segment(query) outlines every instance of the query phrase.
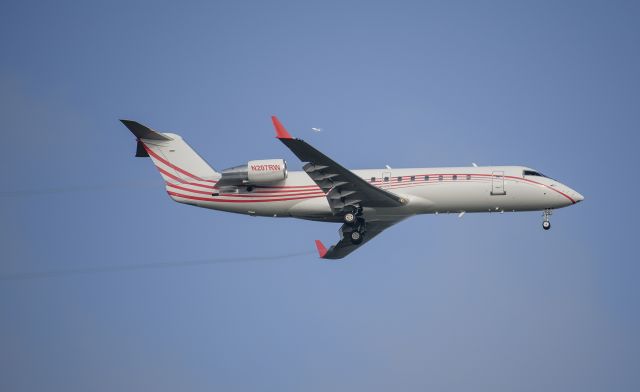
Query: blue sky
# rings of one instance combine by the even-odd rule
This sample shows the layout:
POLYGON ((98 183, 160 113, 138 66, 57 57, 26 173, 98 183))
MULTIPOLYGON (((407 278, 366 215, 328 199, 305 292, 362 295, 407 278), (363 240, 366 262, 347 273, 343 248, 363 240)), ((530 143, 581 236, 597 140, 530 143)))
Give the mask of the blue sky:
POLYGON ((3 253, 0 269, 0 389, 15 391, 50 390, 86 391, 138 390, 313 391, 337 390, 560 391, 640 390, 640 302, 637 253, 638 185, 633 176, 639 165, 640 7, 634 2, 194 2, 6 3, 0 15, 0 114, 3 140, 0 236, 3 253), (555 212, 552 231, 542 231, 540 213, 419 216, 389 230, 342 262, 324 262, 315 256, 313 239, 335 242, 338 226, 297 220, 253 218, 204 210, 170 202, 150 161, 134 158, 135 140, 117 120, 130 117, 160 130, 179 133, 219 170, 254 159, 284 157, 293 168, 301 165, 274 137, 269 116, 276 113, 289 130, 350 168, 512 164, 532 166, 578 190, 587 198, 582 204, 555 212))

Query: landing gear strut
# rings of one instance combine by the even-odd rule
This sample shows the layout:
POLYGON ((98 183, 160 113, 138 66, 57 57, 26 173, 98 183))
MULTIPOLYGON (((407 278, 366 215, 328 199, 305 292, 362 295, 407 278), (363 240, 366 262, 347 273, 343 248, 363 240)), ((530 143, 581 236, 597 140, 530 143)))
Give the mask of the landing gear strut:
POLYGON ((357 226, 362 219, 361 217, 362 215, 362 211, 360 208, 354 207, 350 210, 346 210, 348 211, 343 215, 343 219, 344 223, 345 223, 352 226, 357 226))
POLYGON ((362 210, 359 208, 354 208, 348 211, 344 214, 343 219, 345 225, 350 226, 349 237, 350 241, 355 245, 362 243, 365 232, 365 221, 362 215, 362 210))
POLYGON ((552 214, 552 210, 550 209, 545 209, 543 212, 543 221, 542 225, 544 230, 548 230, 551 228, 551 224, 549 220, 549 216, 552 214))
POLYGON ((357 220, 357 217, 355 212, 348 212, 344 215, 343 219, 344 223, 351 225, 355 224, 357 220))

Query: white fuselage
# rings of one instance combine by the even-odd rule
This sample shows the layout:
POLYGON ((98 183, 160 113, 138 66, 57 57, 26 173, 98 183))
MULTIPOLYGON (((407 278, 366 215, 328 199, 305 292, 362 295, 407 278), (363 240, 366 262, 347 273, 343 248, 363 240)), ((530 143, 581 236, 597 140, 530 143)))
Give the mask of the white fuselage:
POLYGON ((272 116, 276 137, 304 164, 303 171, 289 172, 283 159, 255 160, 217 172, 176 133, 160 133, 133 120, 121 120, 137 139, 136 157, 150 157, 166 184, 166 190, 174 201, 199 207, 254 216, 285 217, 331 222, 341 222, 339 242, 327 247, 319 240, 315 241, 319 256, 324 259, 342 259, 378 234, 408 217, 420 214, 489 212, 544 211, 543 230, 552 227, 548 218, 552 210, 574 204, 583 200, 583 196, 574 190, 532 169, 520 166, 452 167, 428 168, 348 170, 301 139, 293 138, 276 117, 272 116))
MULTIPOLYGON (((353 172, 373 185, 390 191, 406 199, 406 206, 391 208, 365 208, 363 214, 368 221, 396 219, 418 214, 439 213, 525 211, 556 209, 577 203, 583 199, 579 193, 557 181, 547 177, 524 175, 524 171, 530 169, 520 166, 494 166, 490 167, 461 167, 353 170, 353 172)), ((259 216, 286 217, 327 221, 341 221, 341 217, 334 215, 324 194, 304 171, 290 172, 286 179, 277 183, 242 187, 230 192, 222 192, 214 187, 216 180, 187 182, 176 185, 167 183, 167 191, 175 201, 211 209, 259 216)))

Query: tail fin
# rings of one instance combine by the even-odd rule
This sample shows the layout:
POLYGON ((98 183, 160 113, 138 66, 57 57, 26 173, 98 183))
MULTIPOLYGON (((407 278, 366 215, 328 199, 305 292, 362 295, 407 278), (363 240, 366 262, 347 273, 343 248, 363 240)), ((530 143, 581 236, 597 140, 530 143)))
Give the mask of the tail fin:
POLYGON ((159 133, 137 122, 128 120, 120 120, 136 137, 138 142, 136 154, 137 157, 150 157, 165 181, 172 184, 197 181, 207 181, 217 179, 220 175, 183 140, 179 135, 168 133, 159 133))

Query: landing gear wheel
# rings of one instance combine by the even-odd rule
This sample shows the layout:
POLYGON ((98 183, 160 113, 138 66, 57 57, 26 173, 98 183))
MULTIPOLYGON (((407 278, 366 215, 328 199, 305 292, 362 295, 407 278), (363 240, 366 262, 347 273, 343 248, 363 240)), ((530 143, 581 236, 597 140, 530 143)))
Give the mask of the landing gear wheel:
POLYGON ((343 219, 346 224, 353 225, 357 222, 357 218, 355 213, 351 212, 347 212, 343 217, 343 219))
POLYGON ((350 238, 351 242, 355 245, 360 244, 363 240, 363 235, 361 232, 353 230, 350 234, 350 238))
POLYGON ((544 230, 548 230, 551 228, 551 224, 549 220, 549 216, 551 216, 553 211, 551 210, 553 209, 545 209, 543 212, 543 221, 542 225, 544 230))

